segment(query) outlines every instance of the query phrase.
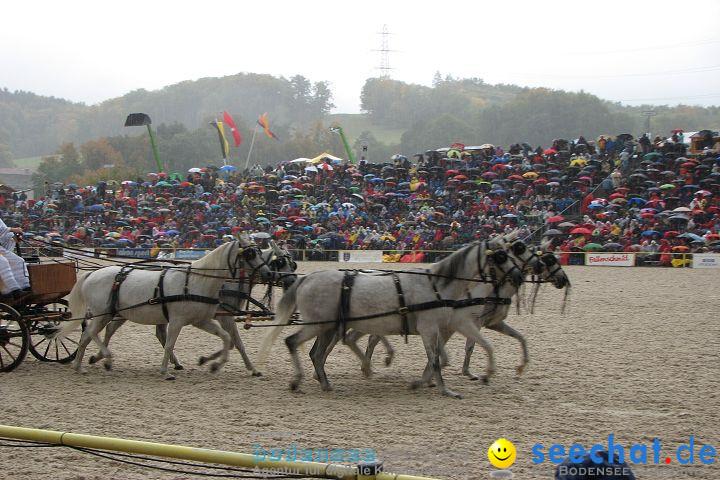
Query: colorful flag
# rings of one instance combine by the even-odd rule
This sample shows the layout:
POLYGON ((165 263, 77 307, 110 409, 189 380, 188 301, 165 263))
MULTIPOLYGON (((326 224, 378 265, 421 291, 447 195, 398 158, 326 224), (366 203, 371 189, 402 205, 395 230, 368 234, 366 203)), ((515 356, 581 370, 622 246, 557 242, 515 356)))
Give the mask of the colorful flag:
POLYGON ((239 147, 242 142, 242 139, 240 134, 235 123, 231 117, 228 112, 224 112, 223 115, 224 119, 224 123, 230 127, 233 138, 234 138, 236 147, 239 147))
POLYGON ((277 136, 270 130, 268 120, 268 116, 267 112, 262 115, 259 118, 257 122, 264 130, 266 134, 269 138, 273 138, 277 140, 279 140, 277 136))
POLYGON ((223 122, 217 121, 209 123, 217 129, 222 152, 223 159, 226 159, 229 151, 229 144, 225 136, 224 131, 224 127, 223 122))

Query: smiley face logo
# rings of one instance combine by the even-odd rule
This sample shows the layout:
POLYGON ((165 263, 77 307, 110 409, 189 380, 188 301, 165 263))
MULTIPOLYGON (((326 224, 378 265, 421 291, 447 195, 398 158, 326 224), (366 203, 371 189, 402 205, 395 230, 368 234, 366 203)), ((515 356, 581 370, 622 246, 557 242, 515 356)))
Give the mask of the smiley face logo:
POLYGON ((508 468, 513 464, 516 458, 516 449, 512 443, 504 438, 500 438, 491 445, 488 451, 488 459, 496 468, 508 468))

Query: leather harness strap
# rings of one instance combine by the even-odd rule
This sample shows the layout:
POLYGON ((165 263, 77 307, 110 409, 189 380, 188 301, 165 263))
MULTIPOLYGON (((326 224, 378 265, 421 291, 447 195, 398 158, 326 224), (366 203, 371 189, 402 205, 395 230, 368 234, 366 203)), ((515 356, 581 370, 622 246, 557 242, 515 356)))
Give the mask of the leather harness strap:
POLYGON ((405 343, 408 343, 408 336, 410 331, 408 315, 409 311, 406 305, 404 295, 399 277, 394 273, 392 273, 393 282, 398 296, 399 308, 397 311, 401 317, 402 321, 402 334, 405 338, 405 343))
POLYGON ((129 266, 123 266, 115 277, 110 293, 109 302, 109 311, 112 316, 115 316, 118 310, 119 294, 120 287, 127 277, 129 273, 134 269, 129 266))
POLYGON ((346 325, 349 317, 351 293, 353 284, 358 273, 356 270, 344 272, 343 280, 342 282, 340 299, 338 321, 338 329, 344 344, 345 343, 346 329, 347 329, 346 325))

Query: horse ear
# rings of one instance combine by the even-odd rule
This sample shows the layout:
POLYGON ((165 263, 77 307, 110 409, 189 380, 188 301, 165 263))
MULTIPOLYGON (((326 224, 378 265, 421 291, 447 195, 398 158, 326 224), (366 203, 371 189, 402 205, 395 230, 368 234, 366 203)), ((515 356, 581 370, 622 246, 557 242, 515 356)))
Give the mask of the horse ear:
POLYGON ((542 242, 540 246, 540 250, 544 252, 549 252, 552 241, 553 240, 549 240, 542 242))

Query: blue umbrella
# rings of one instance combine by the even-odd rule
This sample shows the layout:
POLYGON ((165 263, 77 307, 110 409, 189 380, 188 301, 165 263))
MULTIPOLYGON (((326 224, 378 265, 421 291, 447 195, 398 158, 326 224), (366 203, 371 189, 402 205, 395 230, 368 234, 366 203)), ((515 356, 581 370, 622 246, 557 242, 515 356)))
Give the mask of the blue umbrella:
POLYGON ((654 230, 647 230, 642 233, 642 236, 647 237, 653 236, 656 235, 660 235, 660 233, 654 230))
POLYGON ((96 205, 92 205, 87 207, 87 210, 93 212, 91 211, 98 212, 102 212, 106 209, 105 208, 103 205, 97 204, 96 205))
POLYGON ((635 204, 639 205, 643 205, 648 202, 647 201, 641 198, 637 197, 632 197, 628 202, 630 205, 635 204))
POLYGON ((172 236, 178 235, 180 233, 179 231, 174 229, 169 229, 171 230, 167 230, 166 233, 167 235, 172 236))
POLYGON ((603 209, 604 207, 604 205, 596 203, 592 203, 588 205, 589 210, 590 209, 603 209))
POLYGON ((225 171, 232 171, 237 170, 237 167, 236 167, 232 165, 225 165, 221 167, 220 166, 220 170, 225 171))

